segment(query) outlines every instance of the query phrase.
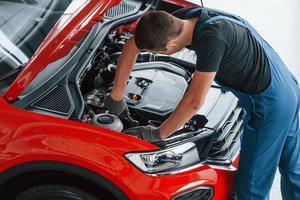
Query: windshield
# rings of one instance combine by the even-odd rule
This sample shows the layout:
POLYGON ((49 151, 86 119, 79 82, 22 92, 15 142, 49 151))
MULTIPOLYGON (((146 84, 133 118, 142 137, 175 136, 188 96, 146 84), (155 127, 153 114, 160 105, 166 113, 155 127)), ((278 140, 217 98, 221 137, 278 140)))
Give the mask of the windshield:
POLYGON ((0 95, 12 82, 20 70, 20 66, 24 65, 35 52, 44 39, 61 16, 70 4, 72 0, 0 0, 0 95))

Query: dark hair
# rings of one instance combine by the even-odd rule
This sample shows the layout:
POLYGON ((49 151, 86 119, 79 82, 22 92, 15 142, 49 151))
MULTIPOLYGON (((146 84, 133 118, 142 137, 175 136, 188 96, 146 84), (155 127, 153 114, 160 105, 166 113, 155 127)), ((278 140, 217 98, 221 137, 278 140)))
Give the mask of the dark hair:
POLYGON ((142 16, 137 25, 135 32, 135 40, 136 46, 140 49, 161 50, 165 50, 166 45, 170 38, 173 38, 181 34, 183 28, 182 21, 179 19, 164 11, 151 11, 142 16))

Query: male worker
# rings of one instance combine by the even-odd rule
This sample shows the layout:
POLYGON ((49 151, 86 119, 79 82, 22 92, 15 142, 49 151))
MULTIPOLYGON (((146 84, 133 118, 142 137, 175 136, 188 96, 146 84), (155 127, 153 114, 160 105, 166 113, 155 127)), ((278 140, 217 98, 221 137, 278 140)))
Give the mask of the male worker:
POLYGON ((117 67, 114 86, 111 95, 106 102, 106 106, 117 115, 127 109, 124 97, 127 80, 140 50, 149 51, 155 53, 172 54, 186 47, 195 50, 197 57, 196 69, 188 91, 169 118, 158 128, 150 126, 136 127, 126 131, 132 134, 150 142, 155 142, 168 137, 192 117, 204 103, 206 94, 214 80, 226 89, 233 92, 238 98, 246 113, 244 120, 244 130, 242 138, 238 173, 237 178, 237 195, 239 200, 262 200, 267 199, 278 164, 281 172, 281 186, 283 198, 287 200, 300 200, 300 137, 299 116, 300 92, 296 81, 278 55, 246 21, 238 17, 223 12, 205 8, 196 7, 181 10, 173 15, 159 11, 153 11, 148 13, 141 18, 136 28, 135 36, 128 40, 125 45, 117 67))

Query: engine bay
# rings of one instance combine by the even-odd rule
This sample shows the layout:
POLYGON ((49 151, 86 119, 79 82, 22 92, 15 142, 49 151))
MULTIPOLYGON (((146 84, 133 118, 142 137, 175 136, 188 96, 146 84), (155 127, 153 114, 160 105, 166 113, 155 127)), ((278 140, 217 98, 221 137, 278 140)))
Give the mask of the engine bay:
MULTIPOLYGON (((89 68, 82 74, 80 79, 81 91, 83 95, 85 104, 85 111, 81 121, 87 123, 118 131, 122 131, 135 126, 143 126, 150 125, 158 127, 164 122, 176 107, 189 87, 194 67, 182 64, 188 62, 179 58, 163 55, 157 55, 147 52, 143 52, 139 55, 128 80, 126 89, 125 98, 130 114, 122 113, 119 117, 110 114, 104 106, 105 99, 111 92, 114 81, 114 77, 117 66, 118 59, 126 40, 131 36, 131 32, 124 32, 120 34, 116 29, 107 36, 107 43, 101 48, 99 48, 91 63, 89 68)), ((201 114, 197 114, 178 131, 178 133, 187 132, 192 132, 204 127, 207 122, 206 117, 201 114)), ((194 52, 189 52, 192 57, 194 52)))

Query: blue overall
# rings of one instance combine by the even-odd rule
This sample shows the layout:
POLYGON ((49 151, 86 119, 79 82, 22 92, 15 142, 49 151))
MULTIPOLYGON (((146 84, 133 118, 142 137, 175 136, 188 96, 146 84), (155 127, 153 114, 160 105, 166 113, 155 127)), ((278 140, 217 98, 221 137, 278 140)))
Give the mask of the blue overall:
POLYGON ((300 200, 300 127, 299 122, 300 90, 296 80, 278 55, 272 48, 247 21, 237 16, 232 15, 214 10, 227 16, 217 16, 204 20, 198 27, 198 31, 206 25, 217 20, 228 20, 246 28, 258 41, 263 48, 269 61, 271 73, 271 83, 263 92, 255 94, 248 94, 226 86, 216 80, 216 82, 237 96, 241 105, 246 112, 244 119, 244 129, 241 141, 241 147, 239 164, 237 176, 237 194, 238 200, 262 200, 269 199, 269 192, 271 188, 278 165, 281 173, 281 192, 284 200, 300 200))

